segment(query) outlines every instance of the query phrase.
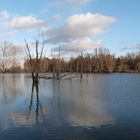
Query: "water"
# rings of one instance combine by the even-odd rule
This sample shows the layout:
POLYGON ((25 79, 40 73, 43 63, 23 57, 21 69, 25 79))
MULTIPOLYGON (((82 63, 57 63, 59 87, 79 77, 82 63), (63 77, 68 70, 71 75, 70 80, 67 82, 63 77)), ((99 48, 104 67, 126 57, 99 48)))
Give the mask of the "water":
POLYGON ((88 76, 85 74, 82 80, 75 78, 71 80, 53 81, 55 80, 40 80, 39 86, 33 86, 31 80, 27 74, 0 74, 0 140, 32 140, 30 139, 37 140, 125 140, 123 139, 132 140, 140 140, 140 79, 140 74, 89 74, 88 76))

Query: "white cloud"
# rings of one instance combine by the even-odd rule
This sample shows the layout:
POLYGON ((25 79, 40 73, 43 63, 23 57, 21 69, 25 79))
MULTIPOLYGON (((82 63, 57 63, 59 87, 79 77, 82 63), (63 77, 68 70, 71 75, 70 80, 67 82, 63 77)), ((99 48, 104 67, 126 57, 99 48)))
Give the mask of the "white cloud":
POLYGON ((35 17, 31 16, 16 16, 18 17, 14 17, 9 23, 6 23, 6 27, 16 29, 28 29, 39 26, 42 26, 46 23, 42 20, 36 19, 35 17))
POLYGON ((7 20, 10 16, 9 12, 5 10, 4 10, 0 12, 0 20, 7 20))
MULTIPOLYGON (((103 45, 103 41, 101 40, 94 41, 88 38, 82 38, 84 39, 76 40, 71 42, 65 43, 61 45, 60 44, 61 50, 61 51, 68 52, 74 51, 75 52, 80 52, 92 50, 98 47, 101 47, 103 45)), ((57 52, 58 50, 59 52, 59 48, 58 47, 53 49, 53 50, 57 52)))
POLYGON ((84 14, 74 15, 70 17, 66 20, 66 23, 70 26, 81 26, 83 27, 84 25, 84 27, 91 26, 89 27, 93 26, 97 27, 98 26, 105 26, 115 21, 116 21, 115 18, 102 15, 97 13, 95 14, 89 13, 84 14))
POLYGON ((55 43, 53 44, 60 42, 66 42, 74 40, 81 39, 79 38, 91 37, 104 33, 106 30, 107 32, 107 27, 113 23, 116 22, 116 18, 102 15, 100 14, 87 13, 85 14, 74 15, 68 18, 65 22, 63 26, 55 28, 49 29, 47 33, 48 37, 48 38, 47 42, 50 43, 55 43))
POLYGON ((57 0, 54 2, 50 4, 53 6, 59 8, 71 8, 85 6, 89 4, 91 0, 63 0, 59 1, 61 0, 57 0))
POLYGON ((38 35, 41 36, 47 34, 48 30, 48 28, 46 27, 42 27, 38 35))

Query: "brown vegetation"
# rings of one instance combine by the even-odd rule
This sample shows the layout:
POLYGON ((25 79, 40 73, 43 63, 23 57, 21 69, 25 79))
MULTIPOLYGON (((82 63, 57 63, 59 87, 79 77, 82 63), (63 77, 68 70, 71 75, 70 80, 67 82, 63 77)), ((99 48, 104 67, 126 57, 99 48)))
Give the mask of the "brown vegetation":
POLYGON ((34 46, 35 56, 32 56, 32 51, 28 43, 25 40, 26 47, 26 51, 25 49, 26 56, 23 69, 22 69, 20 65, 21 65, 19 61, 22 55, 21 53, 22 51, 20 47, 6 41, 0 45, 0 72, 10 72, 14 73, 21 72, 30 72, 32 73, 32 77, 38 77, 39 73, 49 73, 49 74, 48 78, 59 79, 65 76, 74 73, 78 73, 81 78, 83 73, 97 73, 95 72, 102 73, 123 72, 140 72, 140 52, 134 53, 129 53, 124 56, 115 57, 115 55, 111 54, 109 50, 105 48, 100 48, 96 49, 91 53, 80 53, 79 56, 69 58, 69 60, 64 60, 64 59, 60 54, 60 48, 58 54, 59 55, 56 55, 52 54, 52 58, 51 59, 47 57, 43 54, 44 47, 44 43, 41 43, 42 47, 40 49, 40 43, 37 39, 34 46))
MULTIPOLYGON (((112 54, 110 54, 109 50, 104 48, 95 49, 95 50, 93 54, 82 54, 82 53, 78 56, 74 58, 75 57, 70 58, 70 60, 69 61, 65 61, 62 57, 61 59, 57 58, 47 59, 49 58, 42 58, 41 62, 42 68, 41 66, 39 72, 48 72, 56 74, 55 76, 57 77, 59 71, 59 75, 60 77, 60 73, 71 73, 75 72, 80 73, 80 74, 82 78, 82 73, 96 73, 94 72, 103 73, 122 72, 140 72, 140 53, 136 54, 132 53, 128 53, 126 56, 116 57, 112 54), (46 66, 45 70, 44 67, 44 66, 46 66)), ((27 63, 30 63, 26 61, 25 60, 26 67, 25 65, 26 72, 30 72, 30 68, 28 66, 27 68, 27 63)))

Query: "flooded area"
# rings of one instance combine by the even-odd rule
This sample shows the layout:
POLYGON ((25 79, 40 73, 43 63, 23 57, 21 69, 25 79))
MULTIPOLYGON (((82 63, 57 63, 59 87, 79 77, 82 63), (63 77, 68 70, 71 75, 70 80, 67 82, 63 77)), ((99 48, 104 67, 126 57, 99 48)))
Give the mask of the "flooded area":
POLYGON ((32 140, 30 139, 37 140, 107 140, 139 140, 140 138, 140 74, 121 74, 117 73, 115 74, 85 74, 81 80, 79 78, 75 78, 71 80, 47 80, 41 79, 38 85, 32 84, 32 79, 29 78, 27 74, 0 74, 0 140, 32 140))

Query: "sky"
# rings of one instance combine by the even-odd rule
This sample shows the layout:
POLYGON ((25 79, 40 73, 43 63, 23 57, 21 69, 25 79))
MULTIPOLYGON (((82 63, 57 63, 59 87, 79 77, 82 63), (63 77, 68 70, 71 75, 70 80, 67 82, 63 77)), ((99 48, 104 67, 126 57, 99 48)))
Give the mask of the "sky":
POLYGON ((100 47, 107 48, 113 53, 117 55, 121 55, 127 52, 138 51, 135 49, 140 47, 140 27, 139 29, 140 21, 140 16, 139 18, 140 10, 140 0, 0 0, 0 42, 7 41, 17 44, 24 44, 24 38, 29 42, 33 42, 37 38, 43 38, 46 43, 47 50, 51 50, 58 51, 58 46, 60 46, 64 53, 68 53, 73 51, 78 52, 82 52, 91 51, 95 49, 100 47))

